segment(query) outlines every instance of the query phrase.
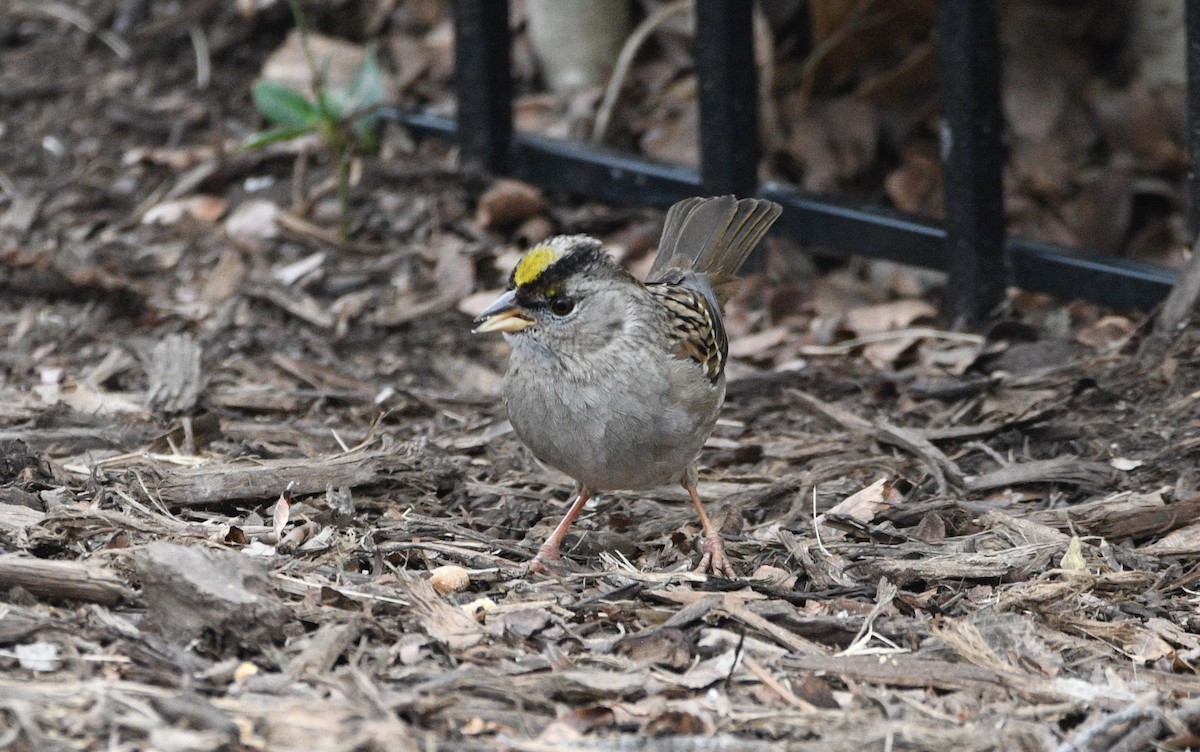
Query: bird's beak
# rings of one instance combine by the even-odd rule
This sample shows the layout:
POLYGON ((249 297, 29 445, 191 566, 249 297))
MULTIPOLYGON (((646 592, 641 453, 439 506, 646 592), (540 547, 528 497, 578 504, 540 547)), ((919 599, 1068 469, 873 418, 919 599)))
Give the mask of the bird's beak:
POLYGON ((511 333, 520 331, 532 325, 534 321, 515 301, 515 292, 511 290, 504 293, 486 309, 474 320, 475 326, 472 333, 502 332, 511 333))

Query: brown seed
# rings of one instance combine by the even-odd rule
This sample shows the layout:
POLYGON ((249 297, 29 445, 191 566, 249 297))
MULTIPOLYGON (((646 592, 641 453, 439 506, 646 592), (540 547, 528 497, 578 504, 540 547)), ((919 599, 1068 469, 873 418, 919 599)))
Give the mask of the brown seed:
POLYGON ((440 594, 445 594, 464 591, 470 585, 470 578, 467 570, 460 566, 454 565, 443 565, 431 570, 430 581, 433 588, 440 594))

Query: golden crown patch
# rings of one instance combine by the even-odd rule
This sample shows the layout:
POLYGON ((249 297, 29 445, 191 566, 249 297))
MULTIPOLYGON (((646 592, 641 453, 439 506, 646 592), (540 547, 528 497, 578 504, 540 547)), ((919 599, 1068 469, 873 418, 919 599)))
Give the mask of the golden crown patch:
POLYGON ((561 252, 549 245, 542 244, 531 249, 520 259, 513 272, 513 281, 516 286, 524 286, 536 280, 547 268, 561 257, 561 252))

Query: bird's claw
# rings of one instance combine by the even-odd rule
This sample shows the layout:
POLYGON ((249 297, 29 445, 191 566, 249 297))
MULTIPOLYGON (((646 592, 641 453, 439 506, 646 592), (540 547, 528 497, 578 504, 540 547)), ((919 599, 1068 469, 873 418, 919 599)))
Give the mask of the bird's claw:
POLYGON ((714 534, 704 538, 700 546, 702 557, 695 571, 699 573, 710 573, 731 579, 737 578, 725 553, 723 541, 719 535, 714 534))

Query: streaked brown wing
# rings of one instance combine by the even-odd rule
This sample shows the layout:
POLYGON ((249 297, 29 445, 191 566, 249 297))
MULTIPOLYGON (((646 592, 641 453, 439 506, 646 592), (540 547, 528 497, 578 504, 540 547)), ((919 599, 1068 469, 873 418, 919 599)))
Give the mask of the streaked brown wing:
POLYGON ((695 290, 674 284, 649 284, 645 287, 666 309, 669 315, 669 337, 676 356, 693 360, 703 368, 708 379, 715 385, 722 374, 728 349, 727 341, 718 314, 714 312, 703 294, 695 290))

